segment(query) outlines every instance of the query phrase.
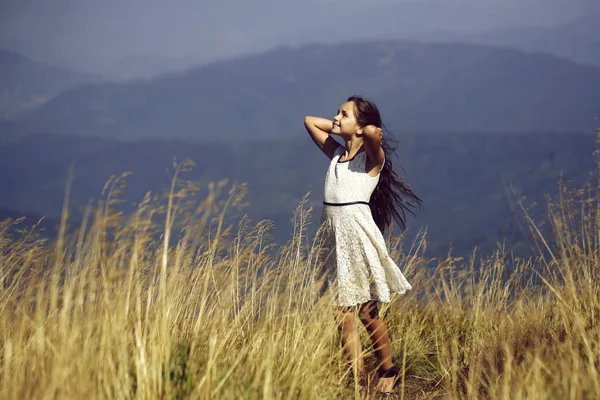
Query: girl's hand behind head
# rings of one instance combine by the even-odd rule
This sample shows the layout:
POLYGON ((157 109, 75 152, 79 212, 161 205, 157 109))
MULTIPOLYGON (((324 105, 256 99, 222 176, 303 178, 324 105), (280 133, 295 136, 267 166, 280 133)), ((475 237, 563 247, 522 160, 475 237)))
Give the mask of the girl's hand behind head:
POLYGON ((367 125, 367 126, 363 128, 363 134, 369 139, 373 139, 378 138, 376 139, 381 139, 383 135, 382 129, 373 125, 367 125))

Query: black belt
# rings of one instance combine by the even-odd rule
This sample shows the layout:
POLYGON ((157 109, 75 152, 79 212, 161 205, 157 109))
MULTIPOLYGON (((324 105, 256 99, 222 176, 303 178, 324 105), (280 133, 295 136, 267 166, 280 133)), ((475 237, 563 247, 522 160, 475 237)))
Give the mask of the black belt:
POLYGON ((323 201, 323 204, 329 206, 345 206, 358 204, 362 204, 369 205, 369 203, 364 201, 358 201, 342 203, 331 203, 323 201))

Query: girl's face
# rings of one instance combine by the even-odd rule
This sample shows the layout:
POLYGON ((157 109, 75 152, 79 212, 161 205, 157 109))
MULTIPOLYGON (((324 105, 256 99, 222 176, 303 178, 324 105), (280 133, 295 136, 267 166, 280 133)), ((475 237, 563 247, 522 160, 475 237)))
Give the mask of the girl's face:
POLYGON ((332 129, 330 133, 344 137, 349 137, 353 136, 358 133, 361 133, 362 129, 358 124, 356 120, 355 113, 355 107, 353 102, 346 102, 341 105, 337 115, 333 119, 333 125, 332 129))

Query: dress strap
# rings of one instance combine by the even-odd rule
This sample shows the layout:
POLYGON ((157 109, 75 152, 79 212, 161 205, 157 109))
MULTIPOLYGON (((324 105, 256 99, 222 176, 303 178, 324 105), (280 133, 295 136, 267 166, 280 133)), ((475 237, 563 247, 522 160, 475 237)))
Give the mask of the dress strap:
POLYGON ((337 157, 338 159, 344 154, 345 150, 344 146, 340 145, 338 145, 338 146, 334 152, 332 159, 337 157))

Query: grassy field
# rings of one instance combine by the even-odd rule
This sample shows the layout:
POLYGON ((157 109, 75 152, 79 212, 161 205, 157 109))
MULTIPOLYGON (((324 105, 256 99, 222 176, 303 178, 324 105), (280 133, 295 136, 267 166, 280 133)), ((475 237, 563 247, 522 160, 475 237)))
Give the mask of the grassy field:
MULTIPOLYGON (((196 186, 177 178, 163 200, 148 195, 130 217, 118 213, 120 178, 108 183, 104 202, 89 208, 82 227, 68 227, 68 208, 66 204, 59 240, 46 244, 32 229, 15 233, 19 220, 0 223, 0 399, 117 399, 237 398, 328 399, 374 398, 375 373, 368 389, 356 385, 342 351, 328 295, 317 296, 319 237, 306 237, 306 225, 310 211, 302 202, 294 215, 295 233, 289 243, 279 249, 270 244, 271 223, 266 221, 228 226, 227 211, 243 206, 245 186, 216 183, 203 201, 192 201, 196 186)), ((414 288, 406 295, 398 297, 380 310, 391 332, 393 356, 404 377, 392 397, 402 399, 431 398, 576 399, 600 397, 600 193, 597 173, 583 190, 565 190, 548 205, 549 217, 544 225, 526 220, 533 244, 539 248, 539 258, 523 260, 511 256, 510 249, 500 249, 489 257, 456 258, 426 259, 426 235, 411 246, 397 237, 389 241, 390 250, 414 288)), ((368 366, 377 362, 371 348, 365 347, 368 366)), ((363 328, 361 333, 364 345, 369 341, 363 328)))

